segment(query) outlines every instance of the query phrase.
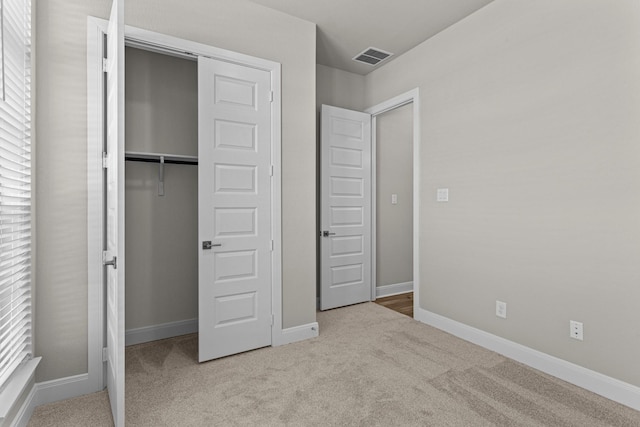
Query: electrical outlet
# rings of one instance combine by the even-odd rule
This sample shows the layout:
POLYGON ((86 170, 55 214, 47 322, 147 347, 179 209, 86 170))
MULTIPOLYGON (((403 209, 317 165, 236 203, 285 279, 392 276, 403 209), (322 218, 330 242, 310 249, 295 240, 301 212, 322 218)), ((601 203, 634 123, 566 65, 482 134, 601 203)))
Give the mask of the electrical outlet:
POLYGON ((581 341, 583 340, 583 323, 571 320, 570 321, 570 337, 581 341))
POLYGON ((507 306, 506 302, 501 302, 503 301, 496 300, 496 316, 502 318, 507 318, 507 306))

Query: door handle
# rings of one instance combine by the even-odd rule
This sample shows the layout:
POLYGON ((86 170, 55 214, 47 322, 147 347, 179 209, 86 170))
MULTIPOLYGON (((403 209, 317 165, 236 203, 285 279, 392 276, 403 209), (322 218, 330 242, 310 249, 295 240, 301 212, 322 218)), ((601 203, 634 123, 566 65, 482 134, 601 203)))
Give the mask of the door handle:
POLYGON ((327 237, 332 236, 337 234, 335 232, 323 231, 322 234, 323 237, 327 237))
POLYGON ((205 250, 209 250, 213 248, 214 247, 220 247, 223 245, 220 243, 214 244, 213 245, 211 241, 203 241, 202 244, 202 249, 205 250))

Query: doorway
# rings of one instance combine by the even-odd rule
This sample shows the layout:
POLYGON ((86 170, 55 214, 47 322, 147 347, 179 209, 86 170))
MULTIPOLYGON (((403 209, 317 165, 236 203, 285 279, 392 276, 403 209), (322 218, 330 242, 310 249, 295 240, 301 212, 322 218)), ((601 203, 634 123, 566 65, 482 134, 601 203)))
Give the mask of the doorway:
MULTIPOLYGON (((374 157, 377 157, 377 122, 378 118, 389 112, 393 115, 401 115, 396 120, 391 116, 390 124, 404 126, 406 140, 406 127, 410 126, 410 146, 411 156, 405 155, 403 162, 411 161, 411 215, 405 210, 405 220, 411 221, 411 250, 405 249, 405 260, 410 253, 411 265, 404 268, 412 270, 411 282, 389 283, 397 286, 383 287, 387 284, 382 283, 379 290, 377 274, 372 274, 371 298, 373 302, 380 296, 412 292, 413 314, 414 319, 419 307, 420 273, 420 249, 419 245, 420 227, 420 150, 421 146, 420 125, 420 96, 419 89, 415 88, 378 104, 365 111, 373 116, 372 128, 376 130, 373 135, 374 157)), ((380 238, 377 226, 372 228, 372 240, 374 272, 378 272, 378 247, 380 238)), ((377 168, 378 160, 373 161, 374 170, 372 174, 374 181, 373 185, 376 190, 372 193, 375 206, 379 205, 378 197, 377 168)), ((387 200, 380 201, 388 205, 397 206, 392 202, 400 203, 400 195, 392 190, 386 191, 387 200)), ((373 224, 378 224, 377 214, 378 208, 374 212, 373 224)), ((393 233, 393 226, 388 232, 393 233)), ((391 126, 392 131, 395 126, 391 126)))
POLYGON ((367 109, 364 113, 335 107, 323 106, 321 141, 320 203, 321 208, 319 237, 320 245, 319 305, 322 310, 367 301, 374 301, 380 296, 413 291, 414 313, 419 303, 419 223, 420 191, 419 180, 420 172, 419 91, 417 88, 367 109), (412 272, 408 280, 391 283, 382 283, 380 295, 376 279, 378 269, 376 261, 378 244, 376 210, 370 206, 377 206, 376 161, 376 123, 378 117, 398 109, 402 114, 403 106, 410 117, 411 123, 405 123, 411 130, 406 149, 406 158, 412 169, 407 178, 411 183, 400 200, 398 192, 388 194, 388 202, 395 206, 402 200, 406 202, 411 199, 411 205, 406 205, 404 221, 408 221, 412 225, 403 232, 408 245, 402 259, 406 273, 412 272), (358 145, 366 134, 367 125, 370 130, 369 150, 361 150, 358 145), (355 234, 354 226, 358 227, 355 234))
POLYGON ((412 189, 413 165, 412 104, 406 104, 374 116, 374 136, 373 140, 374 162, 373 168, 374 196, 375 202, 373 240, 375 247, 374 275, 375 285, 375 302, 413 318, 413 246, 412 242, 413 216, 413 193, 412 189))
POLYGON ((374 252, 375 297, 378 298, 413 292, 413 256, 412 252, 413 206, 413 193, 412 189, 413 165, 412 104, 406 104, 375 116, 372 123, 375 128, 373 143, 373 197, 375 201, 373 238, 374 252))
MULTIPOLYGON (((201 185, 203 177, 199 176, 199 190, 206 186, 211 196, 223 198, 207 205, 210 230, 198 225, 198 239, 193 242, 199 254, 199 267, 210 266, 210 270, 198 273, 200 283, 211 283, 222 289, 225 282, 240 283, 244 290, 231 295, 215 294, 205 300, 216 318, 205 326, 214 332, 236 330, 232 340, 223 344, 234 352, 249 350, 237 345, 246 328, 259 315, 266 328, 268 341, 256 347, 275 343, 282 337, 281 292, 281 259, 280 64, 136 28, 124 27, 122 3, 115 2, 110 22, 90 17, 88 28, 88 186, 89 214, 88 237, 89 303, 89 379, 96 391, 105 386, 104 371, 108 371, 108 387, 114 413, 115 424, 122 425, 124 418, 124 290, 125 250, 105 251, 104 225, 113 214, 122 219, 114 236, 122 243, 109 246, 117 249, 124 245, 124 137, 117 136, 118 142, 105 152, 104 137, 116 134, 107 131, 107 119, 117 116, 106 111, 116 110, 118 119, 124 118, 123 89, 112 90, 124 86, 124 67, 115 67, 116 59, 124 59, 125 37, 128 45, 171 56, 197 58, 199 78, 206 75, 208 82, 199 81, 198 114, 208 113, 198 121, 198 145, 205 141, 209 149, 221 151, 212 155, 198 148, 198 170, 214 180, 205 186, 201 185), (259 127, 266 130, 263 135, 256 130, 252 119, 238 118, 241 110, 264 111, 259 127), (112 186, 105 187, 106 176, 110 169, 119 171, 112 186), (256 280, 266 280, 269 289, 258 292, 251 288, 256 280), (105 288, 105 273, 118 272, 109 276, 118 283, 105 288), (106 193, 117 191, 116 204, 107 205, 113 197, 104 197, 106 193), (109 344, 105 345, 105 324, 110 324, 109 344), (257 207, 248 199, 263 197, 257 207), (114 83, 109 91, 105 90, 107 81, 114 83), (105 70, 118 70, 105 76, 105 70), (113 53, 105 60, 107 49, 113 53), (108 311, 105 306, 107 299, 111 305, 108 311), (251 143, 260 138, 260 146, 251 143), (233 151, 243 151, 233 157, 233 151), (203 231, 213 234, 205 237, 203 231)), ((165 156, 156 152, 141 154, 154 156, 163 172, 164 160, 180 160, 181 155, 165 156)), ((168 177, 161 172, 158 176, 158 184, 168 177)), ((198 289, 198 302, 202 302, 202 290, 198 289)), ((170 189, 158 185, 158 193, 170 189)), ((205 206, 199 193, 199 207, 205 206)), ((221 356, 208 354, 207 359, 221 356)), ((211 335, 205 340, 211 344, 211 335)), ((200 323, 199 334, 204 329, 200 323)))
POLYGON ((198 252, 195 243, 198 239, 198 147, 197 62, 146 50, 127 46, 125 54, 125 263, 125 346, 198 332, 198 252), (155 154, 164 154, 162 160, 155 154))

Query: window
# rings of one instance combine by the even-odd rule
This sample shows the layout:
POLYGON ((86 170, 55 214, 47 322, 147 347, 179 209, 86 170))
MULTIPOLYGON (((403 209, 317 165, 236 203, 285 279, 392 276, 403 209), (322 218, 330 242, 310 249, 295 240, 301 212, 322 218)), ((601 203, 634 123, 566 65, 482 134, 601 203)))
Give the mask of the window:
POLYGON ((31 335, 31 90, 31 0, 0 0, 0 188, 0 388, 4 387, 16 369, 31 358, 32 348, 31 335))

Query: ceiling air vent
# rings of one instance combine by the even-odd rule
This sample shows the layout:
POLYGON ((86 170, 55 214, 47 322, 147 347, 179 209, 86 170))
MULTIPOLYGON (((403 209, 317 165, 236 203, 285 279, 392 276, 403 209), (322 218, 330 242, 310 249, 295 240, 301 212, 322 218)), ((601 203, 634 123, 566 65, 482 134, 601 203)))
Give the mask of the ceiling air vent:
POLYGON ((360 53, 353 58, 353 60, 364 63, 369 65, 374 66, 385 60, 394 54, 387 52, 377 48, 369 47, 369 48, 360 53))

